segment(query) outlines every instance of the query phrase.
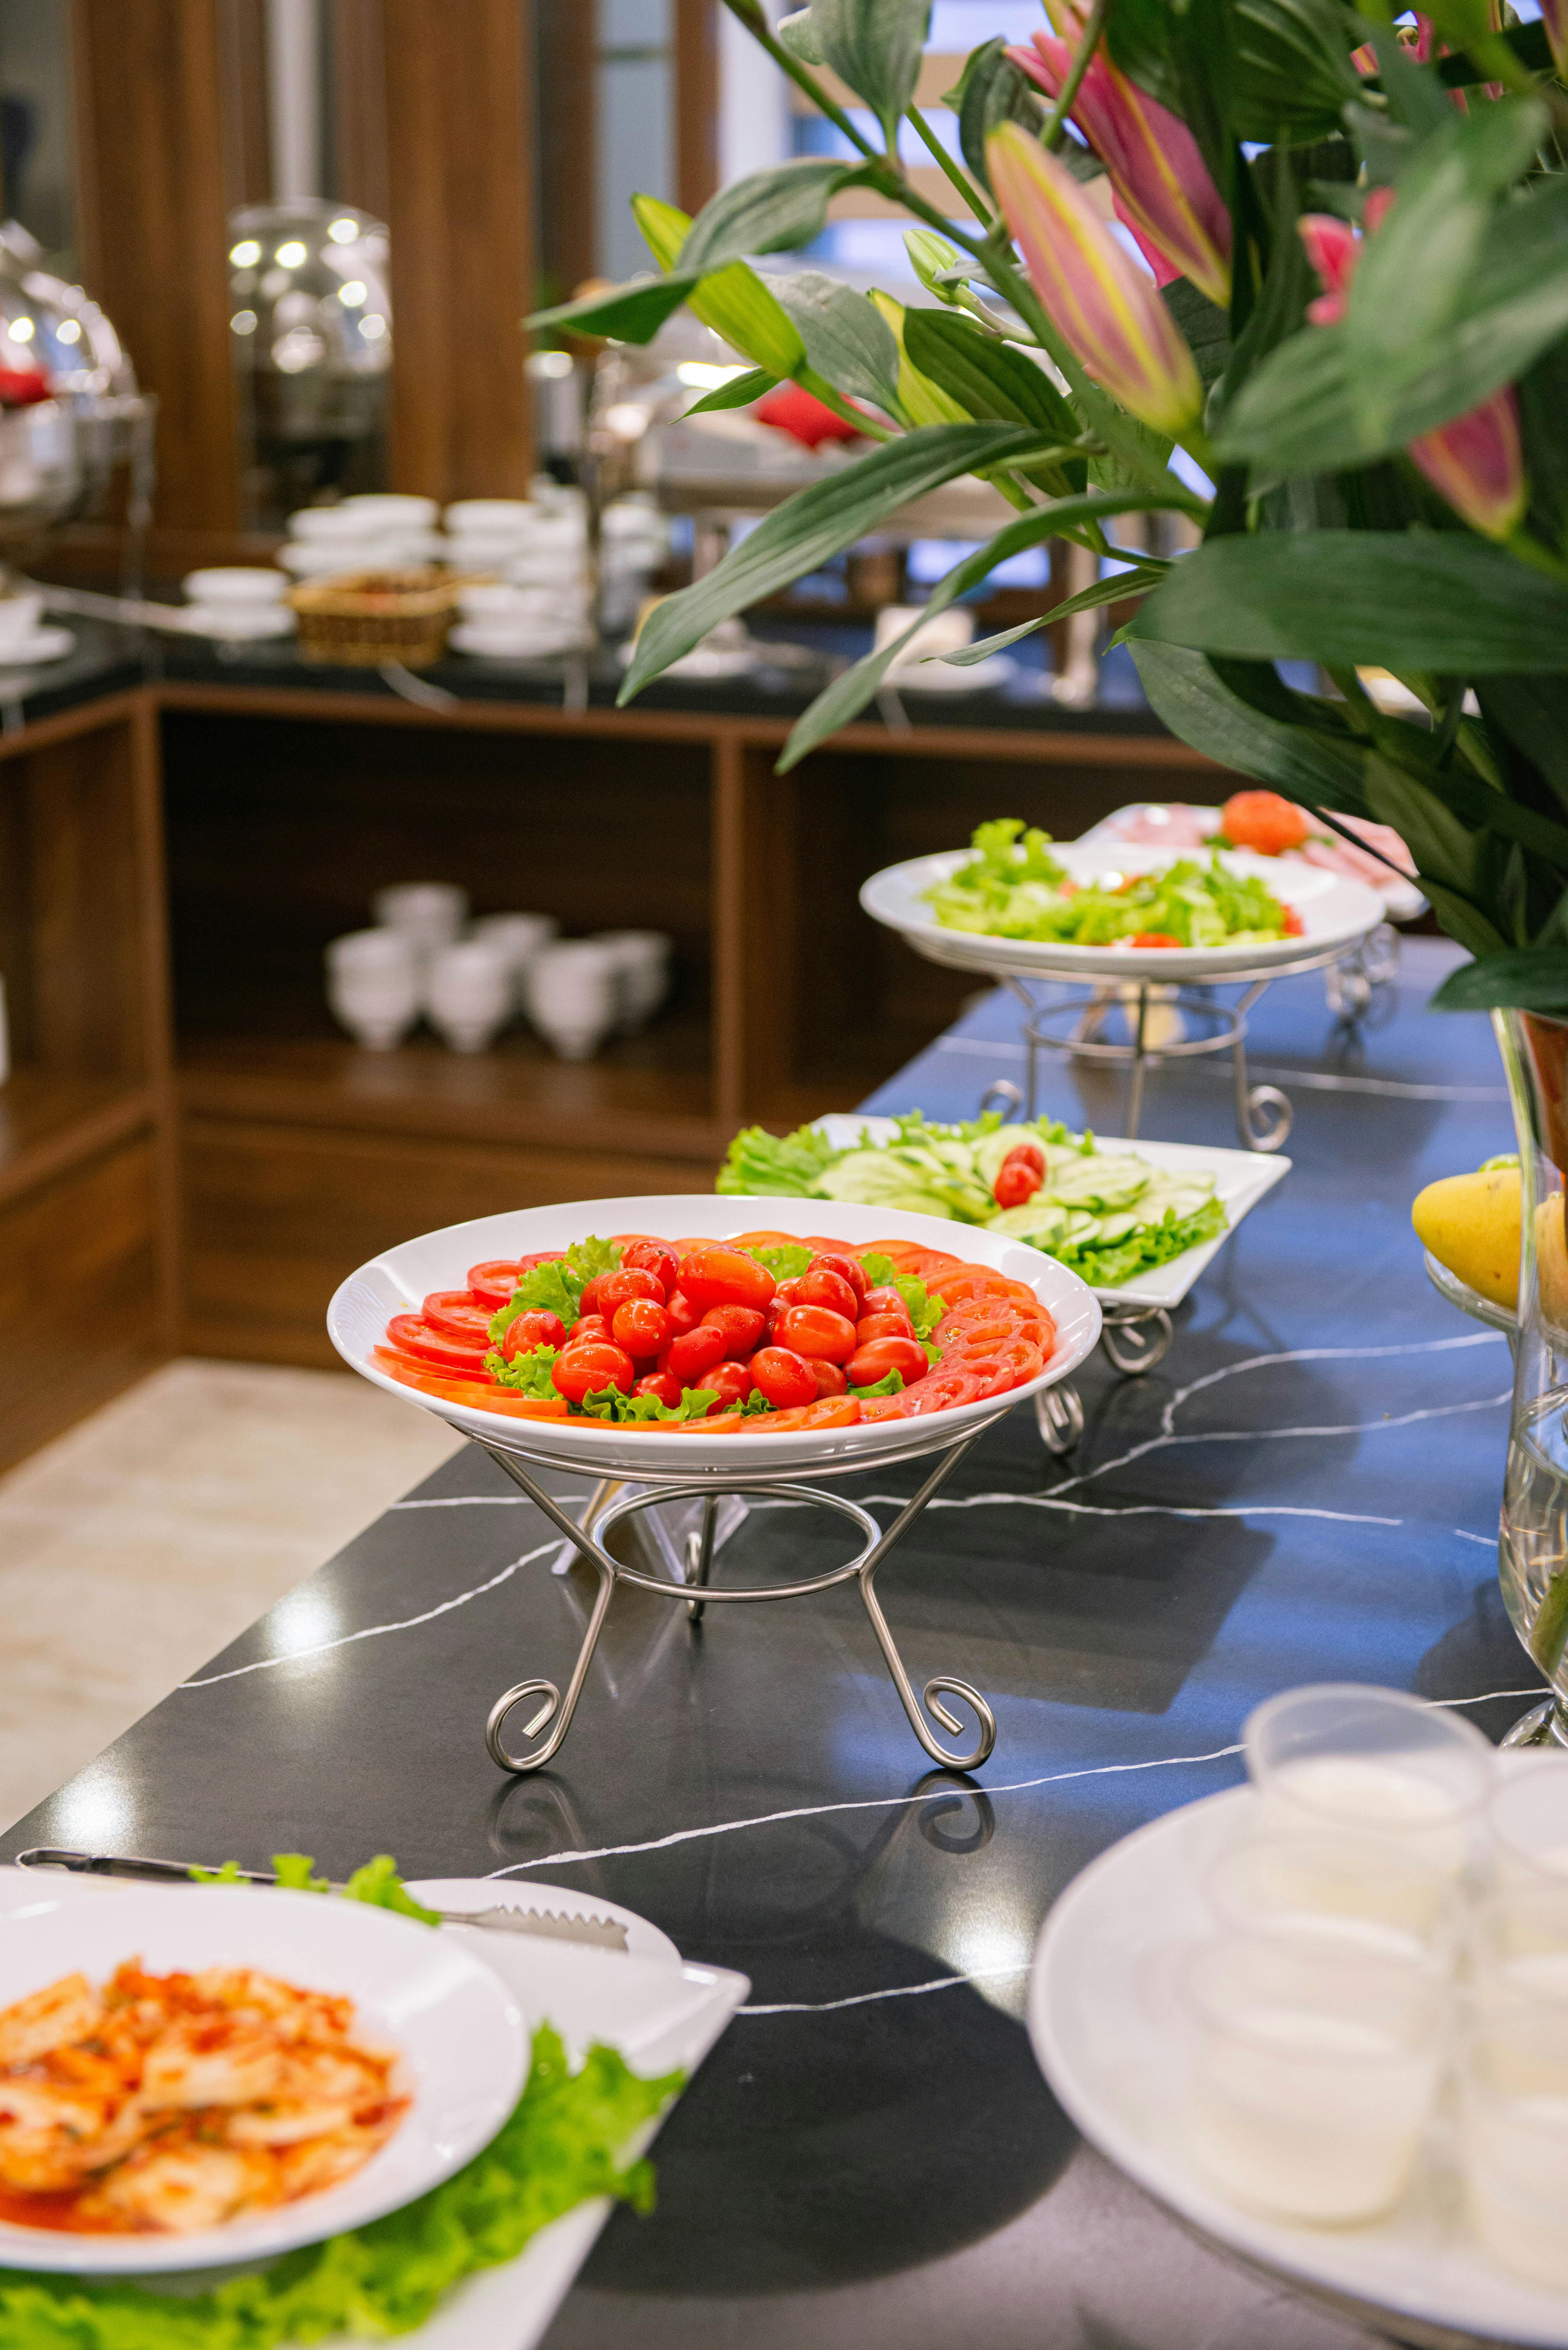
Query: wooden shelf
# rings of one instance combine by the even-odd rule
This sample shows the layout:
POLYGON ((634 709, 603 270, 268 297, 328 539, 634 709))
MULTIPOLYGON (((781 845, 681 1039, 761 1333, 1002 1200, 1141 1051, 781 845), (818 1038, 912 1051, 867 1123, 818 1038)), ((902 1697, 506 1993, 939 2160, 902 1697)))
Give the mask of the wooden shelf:
POLYGON ((61 1176, 89 1158, 151 1127, 155 1110, 151 1088, 116 1078, 86 1076, 25 1066, 15 1069, 0 1093, 0 1201, 15 1198, 41 1182, 61 1176))
POLYGON ((242 1118, 495 1144, 553 1145, 711 1159, 724 1139, 713 1117, 706 1020, 671 1019, 584 1064, 559 1062, 524 1035, 510 1036, 491 1051, 472 1056, 452 1053, 432 1039, 417 1039, 390 1053, 371 1053, 336 1038, 184 1038, 180 1046, 180 1092, 185 1112, 211 1118, 242 1118))

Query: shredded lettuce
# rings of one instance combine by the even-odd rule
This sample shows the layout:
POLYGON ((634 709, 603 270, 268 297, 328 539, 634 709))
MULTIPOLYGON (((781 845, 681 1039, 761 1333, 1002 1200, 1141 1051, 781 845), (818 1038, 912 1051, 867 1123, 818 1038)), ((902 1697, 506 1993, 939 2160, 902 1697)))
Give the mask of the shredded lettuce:
POLYGON ((1111 872, 1105 882, 1075 882, 1041 852, 1025 856, 987 837, 1019 829, 1011 820, 1004 826, 981 826, 972 837, 978 854, 968 866, 921 893, 942 926, 960 931, 1041 942, 1108 946, 1148 934, 1186 948, 1276 941, 1286 933, 1286 910, 1261 878, 1227 868, 1216 853, 1205 864, 1193 858, 1180 858, 1158 872, 1126 878, 1111 872))
POLYGON ((721 1195, 814 1197, 816 1180, 840 1153, 815 1128, 806 1125, 782 1140, 759 1126, 742 1129, 733 1139, 714 1187, 721 1195))
POLYGON ((1118 1242, 1096 1243, 1092 1236, 1083 1242, 1069 1241, 1054 1247, 1049 1253, 1094 1287, 1116 1288, 1193 1247, 1222 1235, 1229 1227, 1224 1203, 1213 1197, 1187 1217, 1179 1217, 1168 1208, 1159 1222, 1141 1225, 1118 1242))
POLYGON ((284 2350, 282 2346, 403 2334, 422 2324, 462 2278, 514 2258, 541 2229, 589 2198, 607 2193, 646 2214, 654 2201, 653 2168, 646 2159, 621 2167, 632 2137, 684 2086, 682 2072, 647 2081, 632 2074, 617 2051, 596 2044, 574 2074, 558 2033, 546 2022, 535 2033, 531 2074, 519 2104, 493 2142, 460 2172, 418 2201, 364 2228, 289 2254, 263 2272, 235 2277, 192 2299, 119 2282, 98 2287, 75 2278, 0 2270, 0 2343, 5 2350, 284 2350))
POLYGON ((629 1395, 609 1386, 603 1389, 586 1394, 579 1408, 583 1415, 618 1424, 668 1423, 701 1419, 719 1399, 716 1390, 683 1388, 678 1407, 667 1407, 656 1394, 629 1395))
MULTIPOLYGON (((392 1856, 380 1854, 353 1872, 342 1887, 342 1898, 382 1907, 431 1926, 441 1923, 441 1914, 418 1903, 406 1890, 392 1856)), ((330 1879, 314 1875, 315 1856, 297 1853, 276 1853, 271 1857, 277 1887, 327 1895, 334 1890, 330 1879)), ((215 1871, 193 1866, 187 1872, 193 1881, 205 1885, 248 1884, 252 1882, 231 1859, 215 1871)))
POLYGON ((522 1277, 507 1305, 498 1310, 489 1325, 491 1339, 498 1344, 510 1325, 524 1309, 536 1308, 556 1313, 568 1329, 579 1315, 581 1296, 590 1280, 618 1268, 622 1256, 618 1246, 591 1235, 587 1240, 573 1244, 562 1258, 530 1268, 522 1277))

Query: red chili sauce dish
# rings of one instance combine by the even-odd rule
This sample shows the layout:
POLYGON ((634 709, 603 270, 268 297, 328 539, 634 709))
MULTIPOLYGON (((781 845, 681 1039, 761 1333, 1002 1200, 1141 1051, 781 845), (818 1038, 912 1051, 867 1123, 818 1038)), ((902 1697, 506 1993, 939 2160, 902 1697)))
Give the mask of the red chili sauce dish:
POLYGON ((762 1230, 722 1241, 628 1233, 471 1268, 465 1288, 431 1294, 419 1310, 394 1314, 371 1359, 382 1372, 431 1397, 509 1417, 633 1425, 650 1430, 764 1433, 913 1417, 999 1397, 1036 1378, 1055 1350, 1055 1324, 1030 1287, 987 1266, 897 1239, 866 1244, 762 1230))

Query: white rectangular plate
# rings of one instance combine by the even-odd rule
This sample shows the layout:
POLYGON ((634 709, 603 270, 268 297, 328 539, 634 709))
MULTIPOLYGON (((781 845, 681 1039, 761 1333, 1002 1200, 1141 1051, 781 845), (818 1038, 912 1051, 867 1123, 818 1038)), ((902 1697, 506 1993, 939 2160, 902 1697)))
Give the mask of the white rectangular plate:
MULTIPOLYGON (((1179 1304, 1244 1216, 1290 1171, 1293 1162, 1287 1157, 1241 1150, 1095 1135, 1096 1149, 1107 1153, 1129 1151, 1154 1167, 1175 1173, 1212 1174, 1217 1195, 1226 1209, 1230 1230, 1141 1274, 1120 1290, 1094 1290, 1096 1297, 1167 1309, 1179 1304)), ((897 1121, 888 1118, 834 1112, 815 1121, 816 1128, 837 1148, 851 1148, 864 1133, 874 1142, 889 1141, 897 1135, 897 1121)), ((963 1236, 978 1229, 954 1221, 950 1225, 955 1253, 963 1253, 963 1236)))
MULTIPOLYGON (((576 2064, 596 2040, 615 2047, 639 2075, 655 2076, 678 2067, 693 2074, 748 1994, 749 1980, 736 1972, 662 1958, 641 1958, 506 1932, 447 1926, 436 1930, 458 1936, 516 1991, 528 2015, 554 2024, 576 2064)), ((422 2327, 400 2338, 424 2350, 530 2350, 542 2337, 613 2208, 609 2198, 598 2197, 578 2206, 537 2234, 517 2259, 472 2276, 452 2292, 422 2327)), ((124 1882, 0 1867, 0 1920, 40 1897, 109 1900, 125 1889, 124 1882)), ((526 1876, 518 1880, 474 1881, 475 1908, 495 1901, 527 1900, 533 1889, 526 1876)), ((586 1915, 630 1916, 617 1907, 550 1887, 548 1907, 558 1911, 577 1900, 586 1915)), ((657 2133, 656 2121, 627 2153, 640 2154, 657 2133)))

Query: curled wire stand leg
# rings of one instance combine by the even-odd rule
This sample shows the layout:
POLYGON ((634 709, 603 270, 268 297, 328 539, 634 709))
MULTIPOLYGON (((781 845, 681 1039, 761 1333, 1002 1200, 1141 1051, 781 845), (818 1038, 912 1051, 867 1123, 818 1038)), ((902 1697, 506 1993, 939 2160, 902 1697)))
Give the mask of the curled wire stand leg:
MULTIPOLYGON (((1172 1343, 1174 1332, 1169 1312, 1164 1308, 1118 1307, 1113 1301, 1104 1301, 1101 1347, 1116 1369, 1127 1377, 1139 1377, 1153 1369, 1164 1357, 1172 1343)), ((1042 1390, 1042 1400, 1055 1390, 1042 1390)))
POLYGON ((1072 1451, 1082 1439, 1085 1426, 1084 1406, 1075 1386, 1065 1381, 1037 1392, 1034 1402, 1037 1425, 1043 1444, 1054 1455, 1061 1456, 1072 1451))
MULTIPOLYGON (((988 1420, 946 1450, 919 1489, 885 1532, 863 1504, 799 1479, 708 1473, 691 1481, 640 1474, 636 1485, 600 1486, 579 1523, 524 1464, 534 1458, 484 1440, 477 1442, 569 1542, 599 1578, 595 1601, 565 1694, 547 1678, 527 1679, 506 1690, 491 1711, 485 1731, 486 1749, 498 1768, 519 1775, 539 1770, 556 1755, 567 1734, 616 1586, 619 1582, 681 1605, 695 1623, 711 1606, 774 1601, 806 1596, 855 1580, 901 1703, 924 1752, 942 1769, 963 1772, 978 1767, 993 1751, 996 1720, 985 1700, 968 1682, 948 1675, 932 1676, 917 1699, 872 1583, 880 1564, 992 1421, 988 1420), (857 1555, 837 1568, 785 1584, 714 1586, 711 1579, 718 1500, 726 1492, 762 1495, 827 1509, 851 1521, 862 1538, 857 1555), (662 1503, 695 1500, 703 1502, 701 1527, 688 1538, 686 1583, 624 1565, 606 1545, 617 1524, 662 1503), (963 1726, 943 1699, 955 1699, 973 1711, 981 1734, 970 1752, 954 1754, 940 1742, 930 1723, 958 1738, 963 1726), (535 1700, 524 1734, 544 1742, 524 1754, 511 1752, 501 1733, 513 1709, 535 1700)), ((848 1473, 856 1464, 846 1463, 823 1473, 848 1473)))

